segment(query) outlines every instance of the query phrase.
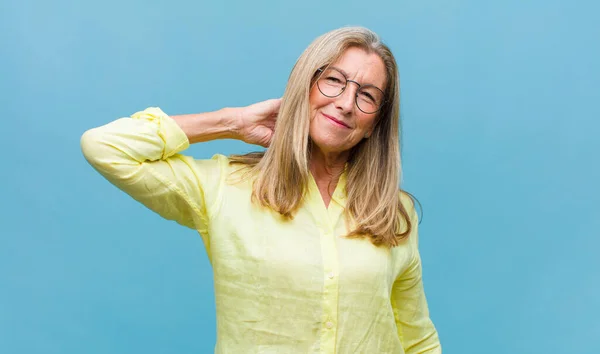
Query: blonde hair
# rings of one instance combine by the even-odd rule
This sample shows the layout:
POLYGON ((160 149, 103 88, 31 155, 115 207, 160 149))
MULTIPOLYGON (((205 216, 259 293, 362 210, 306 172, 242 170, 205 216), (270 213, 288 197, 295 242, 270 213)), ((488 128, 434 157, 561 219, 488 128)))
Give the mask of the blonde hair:
POLYGON ((310 142, 309 133, 310 116, 309 111, 309 95, 311 87, 315 84, 317 70, 333 63, 350 47, 358 47, 370 53, 375 53, 384 61, 387 77, 385 90, 386 100, 378 115, 373 132, 369 139, 364 139, 352 148, 346 169, 347 177, 347 192, 346 220, 352 220, 354 227, 346 237, 369 237, 374 245, 397 246, 400 240, 408 236, 413 226, 411 216, 401 201, 401 193, 410 194, 400 189, 401 172, 399 102, 399 79, 396 61, 390 50, 373 31, 360 27, 344 27, 324 34, 312 42, 299 58, 292 70, 283 96, 273 137, 269 147, 265 152, 231 156, 231 163, 244 165, 250 168, 249 172, 255 176, 252 197, 253 201, 276 211, 286 218, 291 218, 300 205, 309 181, 310 142))

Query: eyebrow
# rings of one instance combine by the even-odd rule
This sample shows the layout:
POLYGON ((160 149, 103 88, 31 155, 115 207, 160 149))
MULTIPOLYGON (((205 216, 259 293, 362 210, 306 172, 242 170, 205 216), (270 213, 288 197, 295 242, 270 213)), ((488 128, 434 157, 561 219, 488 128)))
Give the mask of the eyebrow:
POLYGON ((345 71, 342 69, 338 67, 332 66, 329 67, 335 69, 339 71, 347 77, 350 75, 345 71))
MULTIPOLYGON (((348 77, 349 75, 347 72, 340 68, 335 66, 329 66, 329 68, 332 68, 337 70, 341 72, 346 78, 348 81, 348 77)), ((383 89, 382 89, 375 85, 371 83, 359 83, 360 87, 367 86, 372 86, 377 88, 383 92, 383 89)))

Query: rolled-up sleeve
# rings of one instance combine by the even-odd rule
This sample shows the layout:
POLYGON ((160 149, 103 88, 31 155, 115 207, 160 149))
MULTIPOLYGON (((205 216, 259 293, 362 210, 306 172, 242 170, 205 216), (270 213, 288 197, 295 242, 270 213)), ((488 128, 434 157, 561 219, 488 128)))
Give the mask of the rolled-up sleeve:
POLYGON ((412 250, 412 256, 410 264, 403 273, 399 275, 394 284, 392 291, 392 308, 393 306, 399 336, 406 354, 441 354, 442 350, 437 331, 430 317, 428 306, 422 280, 422 268, 421 259, 418 248, 418 219, 413 207, 410 211, 413 227, 410 236, 410 242, 412 250))
POLYGON ((209 251, 208 235, 212 207, 218 203, 225 168, 228 164, 226 156, 218 155, 208 160, 196 160, 191 157, 178 154, 189 146, 188 138, 176 122, 158 108, 152 107, 125 118, 121 118, 103 126, 86 131, 81 138, 81 147, 86 160, 102 175, 113 184, 147 207, 165 218, 199 231, 209 251))

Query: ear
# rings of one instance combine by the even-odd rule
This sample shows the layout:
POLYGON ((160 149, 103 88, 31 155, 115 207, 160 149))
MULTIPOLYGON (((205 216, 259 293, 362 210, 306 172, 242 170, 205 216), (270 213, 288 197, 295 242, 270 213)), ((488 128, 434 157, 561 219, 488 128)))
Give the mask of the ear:
POLYGON ((382 115, 378 114, 371 126, 366 132, 364 136, 365 139, 367 139, 372 136, 373 132, 377 126, 379 123, 380 125, 381 116, 382 115))
POLYGON ((373 124, 373 126, 365 133, 364 138, 367 139, 371 136, 375 128, 375 125, 377 124, 373 124))

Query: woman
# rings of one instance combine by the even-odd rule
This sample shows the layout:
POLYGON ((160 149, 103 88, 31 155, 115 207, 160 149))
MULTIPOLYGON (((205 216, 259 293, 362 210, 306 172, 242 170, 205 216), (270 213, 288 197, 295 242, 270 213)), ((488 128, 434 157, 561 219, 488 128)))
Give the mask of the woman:
POLYGON ((217 315, 217 353, 441 353, 437 332, 429 317, 421 277, 421 266, 417 243, 417 217, 410 197, 397 186, 400 178, 398 73, 394 56, 372 31, 362 28, 342 28, 325 34, 314 41, 301 56, 293 69, 283 99, 265 101, 243 108, 227 108, 214 112, 170 117, 158 108, 150 108, 84 133, 81 147, 90 164, 115 185, 160 215, 200 232, 213 267, 217 315), (190 144, 223 138, 231 138, 268 147, 267 152, 229 157, 218 155, 208 160, 197 160, 181 154, 190 144))

